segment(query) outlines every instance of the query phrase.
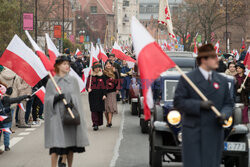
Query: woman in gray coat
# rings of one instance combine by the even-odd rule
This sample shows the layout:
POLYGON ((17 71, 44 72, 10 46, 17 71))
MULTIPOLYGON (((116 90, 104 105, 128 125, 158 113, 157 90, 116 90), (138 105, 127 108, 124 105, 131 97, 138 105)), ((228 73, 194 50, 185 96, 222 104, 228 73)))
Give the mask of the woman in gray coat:
POLYGON ((89 146, 89 141, 88 141, 86 124, 85 124, 82 104, 80 94, 80 89, 76 78, 68 75, 70 68, 69 64, 70 60, 65 56, 59 56, 56 61, 55 68, 56 76, 54 77, 56 82, 60 88, 63 94, 59 95, 56 89, 51 80, 49 80, 46 87, 45 104, 44 110, 45 116, 45 148, 49 148, 51 157, 52 167, 56 167, 58 158, 58 155, 60 155, 59 162, 58 161, 59 167, 66 167, 66 159, 69 167, 73 166, 72 165, 73 159, 73 153, 80 153, 85 152, 85 146, 89 146), (74 107, 79 112, 80 118, 80 125, 64 125, 62 121, 63 116, 65 112, 69 112, 65 109, 69 107, 72 108, 74 107), (69 104, 65 106, 62 100, 64 97, 69 104))

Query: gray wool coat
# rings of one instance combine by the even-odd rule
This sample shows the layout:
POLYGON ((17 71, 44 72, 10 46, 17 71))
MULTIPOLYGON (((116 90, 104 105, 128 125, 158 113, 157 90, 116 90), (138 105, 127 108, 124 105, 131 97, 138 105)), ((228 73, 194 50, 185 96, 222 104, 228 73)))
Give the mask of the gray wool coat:
MULTIPOLYGON (((178 84, 175 94, 174 103, 175 108, 183 113, 182 120, 182 125, 183 139, 182 148, 184 167, 219 167, 221 160, 223 147, 224 131, 223 127, 219 124, 215 114, 210 110, 208 111, 200 109, 200 105, 201 99, 191 86, 181 77, 178 84)), ((225 113, 228 119, 232 114, 234 104, 231 96, 230 96, 228 83, 226 78, 213 71, 211 84, 204 78, 199 69, 197 69, 187 74, 188 76, 207 98, 213 102, 215 106, 221 113, 225 113)))
POLYGON ((65 111, 65 107, 62 101, 57 103, 53 108, 53 104, 54 96, 58 93, 55 88, 51 80, 49 80, 46 87, 45 102, 44 106, 45 122, 45 148, 51 148, 56 147, 63 148, 76 146, 77 147, 84 147, 90 145, 88 140, 86 124, 84 118, 83 108, 81 100, 79 84, 78 85, 77 79, 69 75, 62 78, 58 76, 54 77, 61 90, 65 95, 67 102, 72 101, 80 115, 80 119, 81 123, 77 126, 64 126, 62 123, 62 116, 65 111))

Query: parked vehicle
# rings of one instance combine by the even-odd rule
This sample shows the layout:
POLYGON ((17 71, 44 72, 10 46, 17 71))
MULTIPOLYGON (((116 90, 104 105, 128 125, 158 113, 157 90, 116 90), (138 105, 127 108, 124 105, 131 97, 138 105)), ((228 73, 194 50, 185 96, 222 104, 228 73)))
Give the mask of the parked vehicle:
MULTIPOLYGON (((162 91, 162 99, 160 105, 156 104, 152 112, 152 117, 149 124, 149 137, 150 151, 149 149, 150 157, 150 167, 161 167, 163 162, 181 162, 182 138, 182 117, 181 113, 173 108, 173 103, 174 93, 177 86, 180 75, 176 72, 169 72, 165 77, 161 77, 162 91)), ((236 104, 233 112, 233 116, 230 117, 226 125, 223 126, 225 129, 224 148, 222 164, 226 167, 248 167, 249 156, 248 141, 247 135, 249 131, 247 126, 242 124, 242 116, 241 107, 244 104, 236 104)), ((234 78, 230 76, 224 76, 228 78, 228 83, 231 96, 235 95, 234 94, 234 78)))

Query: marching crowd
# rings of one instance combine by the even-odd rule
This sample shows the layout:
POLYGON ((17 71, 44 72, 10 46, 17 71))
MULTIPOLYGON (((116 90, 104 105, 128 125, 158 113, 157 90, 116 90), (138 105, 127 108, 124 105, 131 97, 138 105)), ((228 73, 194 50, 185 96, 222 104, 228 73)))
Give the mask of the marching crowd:
MULTIPOLYGON (((8 129, 12 132, 2 130, 5 149, 5 151, 10 151, 10 134, 15 132, 13 127, 22 128, 30 128, 34 126, 40 125, 41 121, 45 119, 45 129, 57 120, 48 121, 51 115, 47 114, 48 112, 43 113, 44 107, 46 111, 52 110, 53 114, 62 99, 66 98, 67 102, 71 102, 66 107, 72 108, 80 103, 68 98, 67 92, 62 88, 65 86, 60 84, 60 79, 55 77, 61 89, 63 89, 63 94, 59 95, 54 89, 49 90, 48 76, 42 80, 33 88, 26 83, 22 78, 6 67, 0 66, 0 92, 1 96, 0 107, 0 115, 4 115, 8 117, 3 121, 0 121, 0 127, 8 129), (34 93, 42 86, 46 87, 46 94, 44 105, 42 102, 34 93), (54 93, 52 101, 49 97, 50 93, 54 93), (52 108, 49 105, 53 101, 52 108)), ((96 131, 103 125, 103 116, 104 114, 107 122, 106 127, 111 128, 113 115, 114 114, 118 113, 117 102, 121 100, 124 103, 128 102, 129 87, 133 72, 133 69, 129 67, 126 61, 117 59, 114 54, 108 54, 108 60, 104 63, 100 61, 94 62, 92 68, 91 73, 87 79, 86 91, 88 92, 91 115, 93 126, 93 130, 96 131), (120 91, 121 93, 121 99, 120 96, 120 91)), ((65 67, 61 62, 69 62, 69 66, 82 78, 84 74, 83 70, 89 66, 89 55, 70 55, 68 50, 65 50, 65 55, 59 57, 55 64, 55 68, 56 76, 60 76, 63 70, 59 68, 60 66, 65 67)), ((58 140, 53 143, 53 133, 57 134, 58 127, 57 122, 54 127, 57 128, 54 132, 50 127, 46 131, 45 137, 47 142, 46 146, 58 145, 58 140)), ((59 150, 53 147, 50 151, 51 156, 54 153, 59 154, 66 151, 59 150)), ((84 152, 84 147, 74 148, 74 151, 84 152)), ((81 143, 84 146, 88 145, 88 140, 84 138, 85 143, 81 143)), ((61 77, 67 81, 63 74, 61 77)), ((68 68, 65 73, 67 77, 68 68)), ((4 152, 3 150, 0 150, 0 154, 4 152)), ((72 92, 68 92, 71 96, 72 96, 72 92)), ((61 156, 62 162, 64 162, 64 160, 61 156)), ((67 80, 72 83, 71 79, 67 80)), ((82 130, 85 128, 83 125, 82 130)))

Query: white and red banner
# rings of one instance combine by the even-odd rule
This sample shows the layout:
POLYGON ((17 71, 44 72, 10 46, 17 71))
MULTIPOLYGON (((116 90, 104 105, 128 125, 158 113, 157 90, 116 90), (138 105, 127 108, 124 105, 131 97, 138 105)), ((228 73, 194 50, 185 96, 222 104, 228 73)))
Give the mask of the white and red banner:
POLYGON ((176 37, 173 31, 173 27, 172 22, 170 10, 168 2, 168 0, 160 0, 159 5, 159 15, 158 22, 162 24, 166 25, 169 33, 170 38, 174 39, 176 42, 176 37))
POLYGON ((116 58, 117 57, 119 59, 132 62, 134 63, 137 61, 135 60, 129 56, 128 56, 123 52, 121 48, 118 44, 119 43, 115 42, 113 48, 111 52, 113 55, 114 53, 116 58))
POLYGON ((32 38, 27 30, 25 32, 33 48, 38 56, 41 60, 44 65, 44 67, 45 67, 47 71, 53 71, 54 69, 53 65, 45 54, 40 48, 37 44, 32 38))
POLYGON ((22 111, 26 112, 26 108, 25 110, 23 103, 19 103, 18 106, 22 111))
POLYGON ((46 91, 44 86, 43 86, 37 90, 34 94, 40 99, 43 104, 44 104, 44 100, 46 91))
POLYGON ((83 54, 82 53, 77 47, 76 53, 75 51, 75 55, 79 56, 83 54))
POLYGON ((248 69, 250 69, 250 45, 248 49, 248 50, 243 63, 246 67, 248 69))
POLYGON ((1 132, 6 132, 12 134, 11 130, 9 129, 11 128, 1 128, 1 130, 0 128, 1 132))
POLYGON ((15 35, 8 46, 3 54, 0 58, 1 65, 2 65, 10 69, 14 72, 19 76, 27 83, 32 87, 33 87, 42 79, 46 76, 48 75, 48 73, 45 68, 41 61, 29 47, 25 45, 25 43, 16 35, 15 35))
MULTIPOLYGON (((58 50, 51 39, 50 38, 48 34, 45 34, 46 38, 47 46, 49 51, 49 55, 52 59, 53 56, 53 59, 57 59, 55 58, 58 57, 60 54, 58 50)), ((84 84, 82 80, 76 72, 71 68, 70 73, 69 71, 69 75, 74 76, 77 80, 80 88, 80 92, 82 92, 84 88, 84 84)))
POLYGON ((4 121, 7 117, 7 116, 0 115, 0 122, 4 121))
POLYGON ((142 84, 142 88, 144 99, 144 110, 145 120, 149 120, 151 115, 151 113, 150 109, 153 108, 153 100, 152 96, 151 85, 154 81, 156 79, 160 76, 160 74, 171 68, 175 67, 176 65, 166 54, 156 42, 150 34, 142 24, 134 17, 132 17, 131 28, 131 32, 133 39, 134 48, 136 53, 138 64, 142 84))
POLYGON ((219 54, 220 41, 219 41, 215 44, 214 48, 216 52, 216 54, 219 54))
POLYGON ((101 45, 100 46, 100 51, 98 57, 98 59, 104 61, 102 62, 106 62, 108 59, 108 58, 106 54, 101 45))
POLYGON ((198 55, 198 50, 196 40, 196 38, 194 38, 194 54, 197 55, 198 55))

